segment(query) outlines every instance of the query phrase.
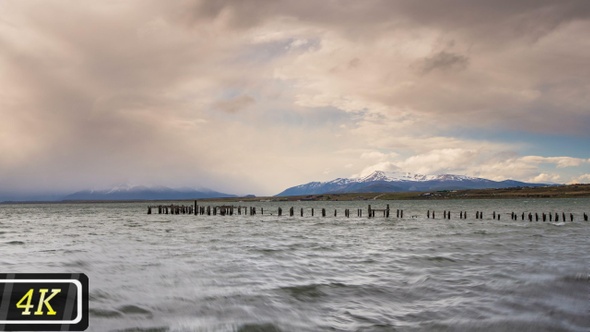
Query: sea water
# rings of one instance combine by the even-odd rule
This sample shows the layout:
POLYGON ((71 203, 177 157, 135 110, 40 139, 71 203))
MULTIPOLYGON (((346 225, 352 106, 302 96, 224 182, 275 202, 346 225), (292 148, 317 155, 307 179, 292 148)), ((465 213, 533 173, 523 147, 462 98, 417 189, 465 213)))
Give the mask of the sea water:
POLYGON ((0 205, 0 273, 85 273, 90 280, 89 331, 502 331, 590 331, 590 222, 583 221, 582 213, 590 213, 590 199, 579 199, 388 201, 331 202, 264 202, 235 204, 258 207, 258 215, 209 216, 147 214, 147 203, 22 204, 0 205), (521 221, 521 212, 560 214, 560 223, 521 221), (391 207, 391 216, 385 219, 379 211, 372 219, 366 217, 368 203, 377 208, 391 207), (451 211, 451 220, 442 220, 443 210, 451 211), (284 216, 292 205, 295 209, 295 217, 284 216), (436 219, 427 219, 427 210, 436 211, 436 219), (396 218, 396 209, 404 209, 404 218, 396 218), (510 220, 511 212, 519 213, 519 221, 510 220), (477 211, 484 212, 482 221, 474 218, 477 211), (467 219, 459 219, 459 211, 467 211, 467 219), (351 209, 351 218, 344 217, 344 209, 351 209), (363 217, 357 217, 356 209, 363 209, 363 217), (321 217, 321 208, 327 209, 327 217, 321 217), (561 212, 566 212, 568 222, 563 222, 561 212), (493 212, 500 214, 500 220, 492 219, 493 212), (283 208, 283 216, 277 216, 278 207, 283 208), (576 221, 568 221, 571 212, 576 221))

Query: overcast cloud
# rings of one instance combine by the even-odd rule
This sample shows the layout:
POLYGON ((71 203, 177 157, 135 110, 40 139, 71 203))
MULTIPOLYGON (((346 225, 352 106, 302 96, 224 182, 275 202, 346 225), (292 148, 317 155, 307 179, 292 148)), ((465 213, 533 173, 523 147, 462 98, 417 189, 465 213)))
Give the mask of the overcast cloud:
POLYGON ((311 181, 359 175, 378 169, 428 173, 452 173, 491 178, 544 182, 588 182, 590 178, 590 107, 590 1, 481 1, 459 0, 429 1, 272 1, 268 0, 212 1, 5 1, 0 4, 0 193, 63 192, 92 188, 105 188, 122 183, 200 187, 241 194, 275 194, 289 186, 311 181))

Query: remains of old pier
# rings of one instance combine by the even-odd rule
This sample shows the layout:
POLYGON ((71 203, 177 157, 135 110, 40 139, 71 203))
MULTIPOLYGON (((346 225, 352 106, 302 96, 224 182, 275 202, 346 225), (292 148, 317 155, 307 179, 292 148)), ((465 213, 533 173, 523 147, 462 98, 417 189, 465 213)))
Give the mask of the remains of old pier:
MULTIPOLYGON (((164 205, 152 205, 148 206, 147 214, 196 215, 219 216, 248 215, 265 215, 264 208, 253 206, 231 205, 212 205, 202 206, 196 200, 192 205, 178 205, 174 204, 164 205)), ((532 222, 546 221, 553 222, 567 221, 572 222, 581 219, 588 222, 588 214, 584 213, 581 215, 572 213, 560 212, 537 212, 527 211, 520 213, 520 220, 532 222)), ((392 217, 390 205, 388 204, 383 208, 375 208, 370 205, 367 208, 367 218, 374 218, 381 215, 385 218, 392 217)), ((453 214, 462 220, 467 218, 467 211, 458 211, 442 210, 443 219, 450 220, 453 214)), ((302 207, 299 212, 299 217, 304 217, 306 210, 311 217, 315 216, 315 210, 313 207, 306 209, 302 207)), ((266 211, 266 215, 272 215, 283 216, 283 208, 278 206, 276 210, 266 211)), ((492 210, 491 214, 487 214, 489 220, 501 220, 501 213, 492 210)), ((426 211, 426 218, 436 220, 436 211, 430 209, 426 211)), ((404 209, 395 209, 395 218, 400 219, 404 219, 404 209)), ((475 211, 475 220, 484 220, 484 213, 481 211, 475 211)), ((519 220, 519 214, 515 212, 505 213, 510 216, 511 220, 519 220)), ((343 209, 343 213, 346 218, 351 218, 351 209, 343 209)), ((295 217, 295 209, 292 205, 289 209, 288 216, 295 217)), ((363 209, 356 209, 356 216, 359 218, 363 216, 363 209)), ((321 216, 324 217, 328 216, 326 208, 321 208, 321 216)), ((333 217, 338 217, 338 209, 334 209, 333 217)), ((411 218, 417 218, 417 215, 412 215, 411 218)))

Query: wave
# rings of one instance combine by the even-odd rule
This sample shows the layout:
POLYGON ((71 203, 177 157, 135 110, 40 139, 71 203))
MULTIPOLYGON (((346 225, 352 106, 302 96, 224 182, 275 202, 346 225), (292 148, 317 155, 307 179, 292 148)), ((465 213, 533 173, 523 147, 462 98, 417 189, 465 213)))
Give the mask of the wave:
POLYGON ((277 326, 271 323, 249 323, 241 325, 236 329, 236 332, 281 332, 282 330, 277 326))

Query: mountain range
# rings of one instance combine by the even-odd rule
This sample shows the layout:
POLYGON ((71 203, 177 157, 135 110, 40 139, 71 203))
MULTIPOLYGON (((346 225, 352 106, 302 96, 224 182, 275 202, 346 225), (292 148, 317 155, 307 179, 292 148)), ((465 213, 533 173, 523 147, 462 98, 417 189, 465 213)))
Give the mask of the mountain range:
POLYGON ((339 178, 326 182, 312 182, 292 187, 285 190, 275 196, 292 196, 337 193, 391 192, 418 191, 454 190, 467 189, 478 189, 499 188, 522 187, 545 186, 548 184, 528 183, 512 180, 498 181, 494 181, 482 178, 472 177, 461 175, 446 174, 436 175, 427 175, 408 173, 376 171, 367 176, 355 178, 339 178))
MULTIPOLYGON (((548 184, 528 183, 511 180, 495 181, 481 178, 450 174, 434 175, 425 175, 409 173, 397 173, 376 171, 367 176, 355 178, 339 178, 325 182, 312 182, 288 188, 275 196, 293 196, 336 193, 397 192, 417 191, 422 192, 444 190, 476 189, 547 186, 548 184)), ((22 195, 18 196, 0 192, 0 201, 95 201, 138 200, 174 200, 237 197, 237 195, 229 194, 207 189, 181 188, 172 188, 164 186, 144 186, 122 185, 104 190, 88 190, 80 191, 70 194, 22 195)))
POLYGON ((66 196, 61 199, 66 201, 89 200, 169 200, 192 199, 235 197, 236 195, 227 194, 207 189, 179 188, 171 188, 163 186, 150 187, 144 186, 136 186, 124 185, 105 190, 90 190, 80 191, 66 196))

